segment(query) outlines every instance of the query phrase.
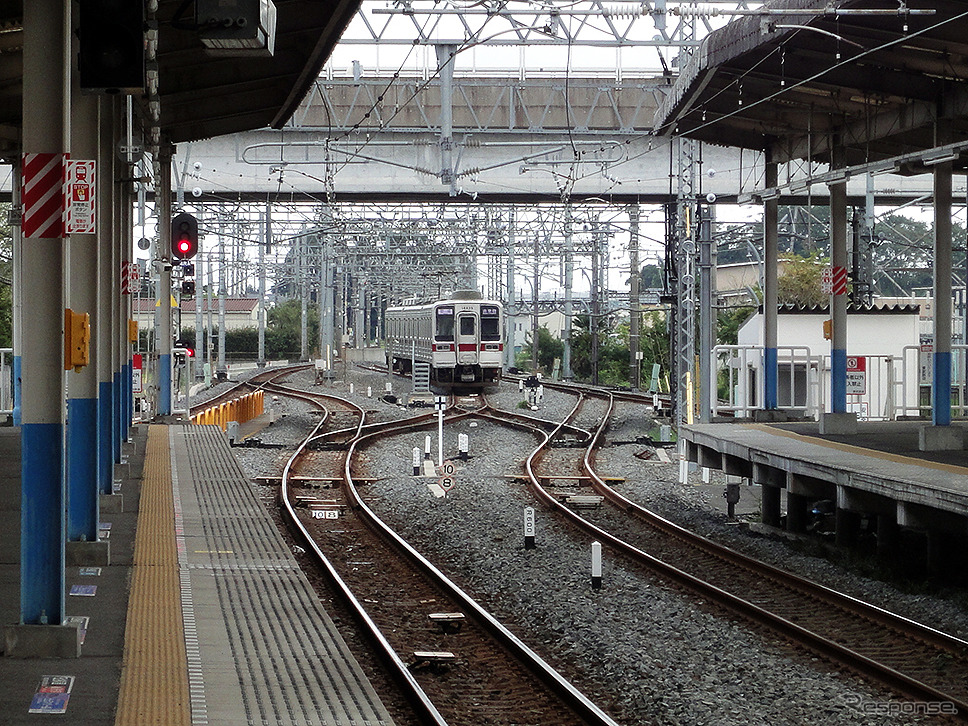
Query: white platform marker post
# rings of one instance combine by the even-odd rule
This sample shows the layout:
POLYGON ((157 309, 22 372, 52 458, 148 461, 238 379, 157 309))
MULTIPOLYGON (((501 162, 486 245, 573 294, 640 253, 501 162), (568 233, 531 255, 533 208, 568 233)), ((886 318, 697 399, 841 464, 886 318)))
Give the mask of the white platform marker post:
POLYGON ((368 398, 372 398, 372 387, 367 385, 366 394, 368 398))
POLYGON ((431 442, 432 438, 430 434, 425 435, 424 450, 424 458, 428 460, 431 459, 431 442))
POLYGON ((385 393, 388 394, 392 394, 392 382, 387 381, 386 383, 385 381, 385 393))
POLYGON ((533 507, 524 507, 524 539, 525 549, 534 549, 536 545, 535 537, 536 533, 536 528, 535 511, 533 507))
POLYGON ((354 393, 355 389, 355 384, 351 382, 350 384, 349 382, 349 393, 352 394, 354 393))
POLYGON ((602 582, 602 547, 600 542, 594 541, 591 545, 591 583, 594 590, 601 590, 602 582))
POLYGON ((419 476, 420 472, 421 453, 419 447, 413 447, 413 476, 419 476))
POLYGON ((518 382, 518 388, 520 394, 524 391, 524 383, 523 379, 519 379, 518 382))
POLYGON ((458 443, 459 457, 461 461, 467 461, 469 457, 469 436, 465 433, 460 433, 458 436, 458 443))
POLYGON ((679 483, 685 485, 688 481, 689 461, 687 461, 685 447, 686 446, 685 439, 680 439, 678 444, 679 466, 679 483))
POLYGON ((435 399, 435 407, 438 413, 438 466, 443 466, 443 427, 444 411, 446 403, 446 399, 442 396, 437 396, 435 399))

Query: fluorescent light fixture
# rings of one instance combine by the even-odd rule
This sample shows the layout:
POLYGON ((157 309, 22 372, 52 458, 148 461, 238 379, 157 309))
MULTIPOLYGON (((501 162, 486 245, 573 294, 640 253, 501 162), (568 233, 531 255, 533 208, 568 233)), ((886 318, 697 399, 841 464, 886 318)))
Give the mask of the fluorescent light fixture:
POLYGON ((875 165, 869 168, 868 173, 872 176, 878 176, 888 174, 896 174, 900 172, 900 170, 897 164, 893 162, 889 162, 887 163, 875 165))
POLYGON ((778 199, 780 196, 780 190, 775 187, 764 189, 760 194, 760 198, 764 201, 770 201, 778 199))
POLYGON ((932 166, 957 160, 960 155, 959 151, 951 149, 947 149, 931 154, 924 154, 921 158, 922 163, 927 166, 932 166))

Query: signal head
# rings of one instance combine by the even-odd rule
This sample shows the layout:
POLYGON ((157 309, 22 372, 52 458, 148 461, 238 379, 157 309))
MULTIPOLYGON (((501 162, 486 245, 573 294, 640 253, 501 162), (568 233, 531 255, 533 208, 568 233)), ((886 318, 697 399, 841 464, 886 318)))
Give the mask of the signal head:
POLYGON ((198 222, 194 216, 183 212, 174 217, 171 224, 171 253, 173 258, 183 260, 193 258, 198 251, 198 222))

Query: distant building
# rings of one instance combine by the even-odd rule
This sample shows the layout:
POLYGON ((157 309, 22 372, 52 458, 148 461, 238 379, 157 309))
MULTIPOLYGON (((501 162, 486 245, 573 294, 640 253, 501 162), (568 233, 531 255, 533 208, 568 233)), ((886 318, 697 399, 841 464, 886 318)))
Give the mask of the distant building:
MULTIPOLYGON (((847 324, 848 389, 848 410, 856 410, 860 418, 892 418, 897 415, 917 415, 920 404, 920 389, 930 383, 930 347, 922 345, 920 334, 920 310, 918 305, 849 306, 847 324)), ((777 326, 778 348, 778 399, 781 408, 802 408, 812 416, 830 407, 830 341, 824 338, 824 323, 830 316, 828 308, 782 305, 778 310, 777 326)), ((761 308, 738 331, 738 346, 723 346, 719 362, 721 369, 730 372, 730 405, 742 411, 761 408, 763 328, 763 317, 761 308)))
MULTIPOLYGON (((225 301, 225 330, 233 330, 258 326, 258 297, 228 297, 225 301)), ((154 330, 157 300, 135 296, 133 303, 134 315, 140 330, 154 330)), ((173 302, 173 314, 176 318, 180 314, 182 328, 195 328, 196 300, 182 300, 180 308, 173 302)), ((218 327, 218 300, 213 298, 211 312, 214 326, 218 327)), ((201 302, 204 322, 207 326, 208 319, 208 301, 203 299, 201 302)))

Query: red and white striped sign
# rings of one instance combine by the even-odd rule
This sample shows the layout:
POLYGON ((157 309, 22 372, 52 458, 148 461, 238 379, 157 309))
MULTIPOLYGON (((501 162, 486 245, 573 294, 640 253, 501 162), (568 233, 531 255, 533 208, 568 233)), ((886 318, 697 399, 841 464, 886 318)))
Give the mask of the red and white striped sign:
POLYGON ((832 276, 832 291, 834 295, 845 295, 847 292, 847 271, 846 267, 838 266, 834 266, 832 276))
POLYGON ((121 294, 128 294, 140 292, 140 277, 138 265, 134 262, 123 262, 121 273, 121 294))
POLYGON ((23 207, 22 224, 22 234, 24 238, 60 238, 64 236, 63 220, 64 212, 63 187, 64 183, 64 166, 68 155, 59 153, 24 153, 22 157, 22 203, 23 207))

